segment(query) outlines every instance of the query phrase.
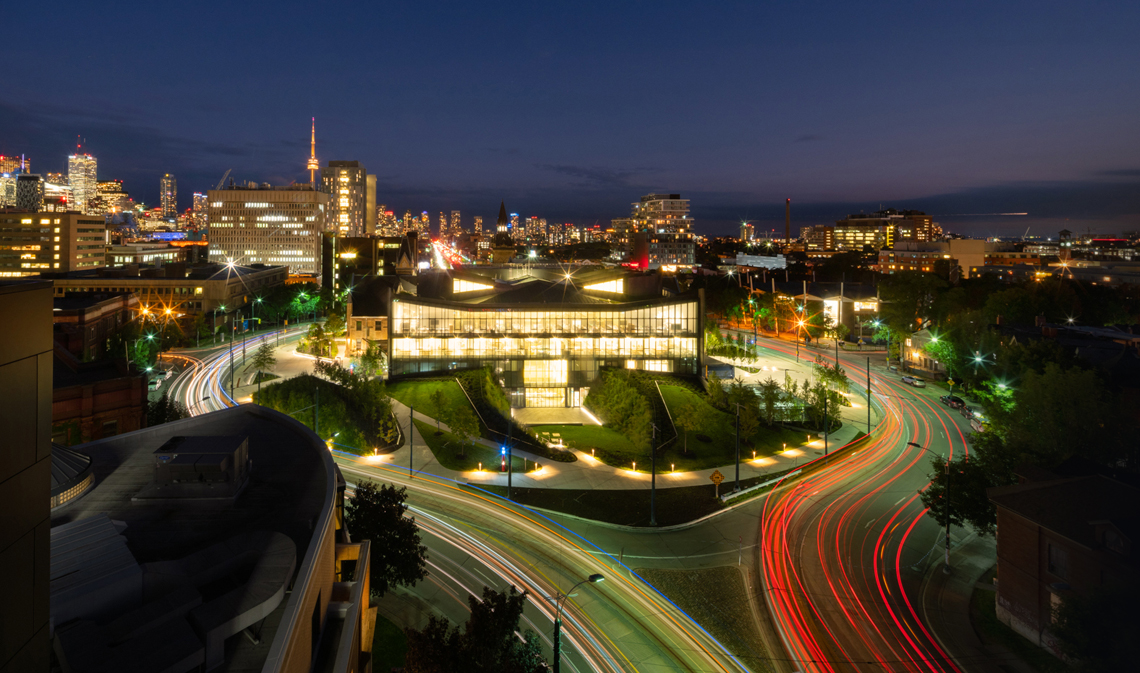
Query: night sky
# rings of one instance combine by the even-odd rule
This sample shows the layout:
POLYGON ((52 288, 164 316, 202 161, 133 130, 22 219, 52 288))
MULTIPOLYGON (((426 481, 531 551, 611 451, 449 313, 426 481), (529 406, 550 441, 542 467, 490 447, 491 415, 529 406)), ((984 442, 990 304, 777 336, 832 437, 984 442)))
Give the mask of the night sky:
POLYGON ((1140 2, 921 2, 671 3, 667 2, 485 3, 105 2, 7 2, 1 15, 10 49, 0 84, 0 154, 28 153, 35 172, 64 171, 78 133, 99 161, 99 179, 122 178, 133 197, 155 204, 163 171, 177 175, 181 208, 189 207, 191 193, 212 188, 228 168, 237 179, 275 182, 306 181, 310 116, 317 119, 318 159, 358 160, 379 178, 378 200, 397 210, 460 211, 493 221, 501 198, 513 212, 588 225, 628 214, 629 204, 650 191, 679 192, 691 201, 699 232, 728 234, 742 218, 782 229, 784 198, 792 198, 794 226, 832 221, 848 213, 888 206, 926 209, 949 230, 972 234, 1049 234, 1063 228, 1111 232, 1140 227, 1140 2))

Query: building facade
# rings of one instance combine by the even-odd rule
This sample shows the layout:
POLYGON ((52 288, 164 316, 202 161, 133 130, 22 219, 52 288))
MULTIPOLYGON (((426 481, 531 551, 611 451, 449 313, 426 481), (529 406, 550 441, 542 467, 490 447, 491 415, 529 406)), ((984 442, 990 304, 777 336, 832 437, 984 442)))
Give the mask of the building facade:
POLYGON ((96 269, 104 266, 106 238, 106 226, 103 219, 78 213, 0 212, 0 277, 23 277, 51 271, 67 272, 96 269))
POLYGON ((168 174, 164 174, 160 182, 160 205, 163 218, 176 218, 178 213, 177 204, 177 182, 175 176, 168 174))
POLYGON ((631 296, 640 279, 626 274, 580 272, 567 279, 517 278, 508 280, 454 272, 436 275, 432 283, 421 281, 418 295, 394 293, 388 310, 390 375, 439 374, 454 370, 492 367, 503 383, 513 407, 579 407, 602 367, 610 367, 698 375, 703 341, 703 294, 697 292, 664 299, 658 289, 656 298, 636 299, 631 296), (425 296, 433 286, 435 297, 425 296))
POLYGON ((75 209, 86 214, 98 214, 94 208, 97 191, 97 159, 89 154, 76 154, 69 156, 68 177, 75 209))
POLYGON ((321 234, 325 230, 329 195, 315 190, 309 185, 274 186, 247 187, 208 190, 210 261, 218 263, 285 265, 290 273, 319 276, 321 260, 321 234))
POLYGON ((326 217, 327 230, 335 232, 339 236, 357 237, 365 235, 367 229, 368 197, 368 184, 366 170, 356 161, 329 161, 327 167, 321 169, 321 190, 328 195, 328 213, 326 217))
POLYGON ((14 188, 15 192, 15 207, 19 210, 31 212, 39 212, 43 210, 46 187, 41 175, 26 173, 22 173, 15 176, 14 188))
POLYGON ((695 240, 692 231, 694 221, 689 215, 689 200, 680 198, 680 194, 648 194, 632 205, 631 217, 612 220, 612 225, 615 231, 615 249, 625 249, 632 263, 643 269, 654 269, 664 266, 692 266, 695 262, 695 240))

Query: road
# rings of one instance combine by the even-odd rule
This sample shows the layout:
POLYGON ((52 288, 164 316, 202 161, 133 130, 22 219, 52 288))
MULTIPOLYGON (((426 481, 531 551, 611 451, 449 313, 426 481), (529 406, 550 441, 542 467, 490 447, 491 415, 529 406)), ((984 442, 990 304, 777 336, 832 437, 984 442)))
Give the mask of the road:
MULTIPOLYGON (((769 611, 794 666, 801 671, 962 671, 927 626, 917 594, 928 562, 942 555, 943 532, 926 513, 918 493, 928 485, 931 455, 907 443, 913 442, 940 456, 968 454, 968 422, 957 412, 939 403, 939 389, 915 389, 901 383, 898 375, 873 366, 871 390, 888 409, 885 418, 862 449, 773 492, 764 503, 760 526, 760 563, 769 611)), ((857 381, 865 381, 866 356, 840 353, 840 362, 857 381)), ((794 345, 764 340, 764 345, 786 354, 794 353, 794 345)))
POLYGON ((547 658, 551 656, 554 605, 551 599, 594 572, 607 578, 600 584, 584 584, 566 600, 563 615, 563 648, 566 671, 740 671, 749 670, 675 606, 619 562, 618 555, 607 553, 584 537, 545 516, 427 474, 409 478, 406 469, 387 466, 379 459, 364 459, 338 454, 337 459, 348 481, 371 478, 409 487, 408 503, 421 528, 430 559, 429 578, 407 592, 458 624, 467 620, 467 595, 480 595, 485 585, 501 591, 511 586, 530 592, 522 626, 541 634, 547 658))

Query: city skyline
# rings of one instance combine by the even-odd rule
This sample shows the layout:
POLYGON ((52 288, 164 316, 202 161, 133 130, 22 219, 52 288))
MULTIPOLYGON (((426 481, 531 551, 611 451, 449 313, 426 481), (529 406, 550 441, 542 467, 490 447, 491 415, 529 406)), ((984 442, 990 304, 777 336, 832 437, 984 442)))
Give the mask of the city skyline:
POLYGON ((457 8, 441 14, 417 6, 368 10, 360 17, 329 11, 303 26, 287 10, 268 17, 253 8, 236 8, 225 26, 177 32, 159 58, 148 57, 148 46, 127 44, 106 64, 148 94, 125 100, 100 90, 100 77, 76 73, 67 91, 42 87, 81 42, 65 39, 93 29, 193 24, 194 6, 132 10, 75 8, 61 21, 49 21, 32 5, 13 9, 11 24, 32 40, 64 37, 58 62, 48 59, 42 72, 13 72, 0 108, 0 155, 27 154, 39 171, 62 170, 77 133, 100 162, 100 179, 122 178, 142 202, 158 203, 158 178, 167 171, 181 177, 186 195, 211 188, 228 168, 245 179, 276 184, 308 181, 309 118, 318 117, 317 154, 321 160, 358 160, 377 174, 377 199, 397 207, 436 212, 456 209, 489 218, 502 198, 520 212, 586 225, 622 216, 631 200, 645 193, 678 192, 688 195, 701 234, 730 234, 746 219, 762 230, 781 227, 783 199, 792 198, 794 224, 819 224, 883 207, 918 208, 938 217, 949 231, 981 235, 1055 231, 1064 227, 1114 232, 1137 228, 1140 136, 1131 114, 1140 100, 1137 73, 1122 64, 1136 62, 1140 52, 1125 26, 1135 25, 1140 8, 1122 3, 1088 8, 1030 6, 921 8, 885 3, 857 9, 831 2, 819 8, 683 8, 647 15, 632 8, 457 8), (311 64, 273 70, 253 88, 238 63, 265 52, 266 41, 303 35, 318 56, 311 64), (368 38, 373 23, 411 32, 430 28, 439 34, 432 49, 412 55, 394 41, 368 38), (331 80, 326 76, 339 40, 365 45, 358 63, 331 80), (515 36, 526 58, 488 53, 481 42, 487 34, 515 36), (643 101, 665 82, 685 105, 648 107, 643 101), (177 90, 216 87, 219 100, 185 103, 177 90), (658 36, 683 25, 685 48, 665 49, 658 36), (276 85, 308 76, 315 86, 303 92, 276 85), (365 83, 346 97, 338 94, 347 78, 365 83), (245 31, 255 21, 266 30, 245 31), (865 48, 880 41, 890 49, 865 48))

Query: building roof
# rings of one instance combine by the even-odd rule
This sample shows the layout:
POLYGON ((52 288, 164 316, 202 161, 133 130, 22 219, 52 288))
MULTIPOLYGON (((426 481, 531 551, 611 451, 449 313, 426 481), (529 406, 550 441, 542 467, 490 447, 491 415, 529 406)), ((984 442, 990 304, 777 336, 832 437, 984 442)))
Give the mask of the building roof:
POLYGON ((391 296, 400 280, 393 276, 370 276, 354 284, 349 293, 350 312, 351 316, 374 317, 388 316, 388 308, 391 296))
POLYGON ((52 460, 51 465, 51 495, 55 496, 68 490, 81 482, 91 471, 92 461, 90 457, 53 442, 51 449, 52 460))
POLYGON ((501 201, 500 210, 498 215, 497 224, 505 224, 509 223, 509 221, 505 207, 505 201, 501 201))
POLYGON ((58 312, 81 311, 96 307, 106 302, 117 301, 124 298, 129 303, 133 302, 137 303, 137 297, 132 293, 122 292, 124 293, 101 291, 68 291, 64 295, 53 297, 53 309, 58 312))
POLYGON ((56 577, 52 583, 54 616, 65 603, 76 621, 55 623, 62 648, 76 670, 163 671, 171 663, 157 664, 174 653, 184 657, 210 656, 200 631, 211 632, 228 618, 264 609, 268 614, 261 623, 258 645, 240 635, 225 635, 224 664, 216 670, 262 670, 280 629, 285 629, 299 591, 287 596, 283 591, 311 561, 305 556, 326 527, 337 496, 337 472, 325 445, 306 427, 286 415, 254 405, 241 406, 128 433, 75 447, 91 456, 95 485, 85 496, 52 515, 52 568, 62 568, 66 549, 53 544, 65 524, 88 521, 102 531, 97 548, 113 551, 117 564, 106 573, 91 574, 71 586, 70 595, 56 594, 56 577), (228 504, 205 501, 192 505, 170 500, 138 501, 134 496, 151 484, 156 475, 156 450, 174 437, 226 436, 248 438, 249 482, 239 497, 228 504), (96 520, 113 521, 114 531, 96 520))
POLYGON ((416 297, 476 305, 538 305, 549 304, 582 305, 614 304, 654 299, 660 300, 669 288, 660 274, 653 272, 638 272, 622 269, 552 267, 544 268, 501 267, 478 267, 463 269, 440 270, 422 273, 415 278, 416 297), (487 287, 481 289, 457 293, 453 290, 456 281, 466 281, 487 287), (621 291, 600 288, 599 284, 621 281, 621 291))
MULTIPOLYGON (((866 301, 877 300, 877 289, 874 285, 854 283, 824 282, 807 282, 806 287, 809 300, 838 300, 842 291, 843 301, 866 301)), ((774 285, 778 293, 795 297, 802 297, 804 293, 804 282, 784 282, 776 281, 774 285)), ((770 280, 768 284, 760 283, 754 284, 755 289, 764 292, 771 292, 772 283, 770 280)))
POLYGON ((1109 522, 1134 542, 1140 541, 1140 490, 1100 474, 1082 477, 1041 481, 1030 481, 1015 485, 989 488, 987 492, 988 498, 999 507, 1015 513, 1053 532, 1088 548, 1099 548, 1094 523, 1109 522))

